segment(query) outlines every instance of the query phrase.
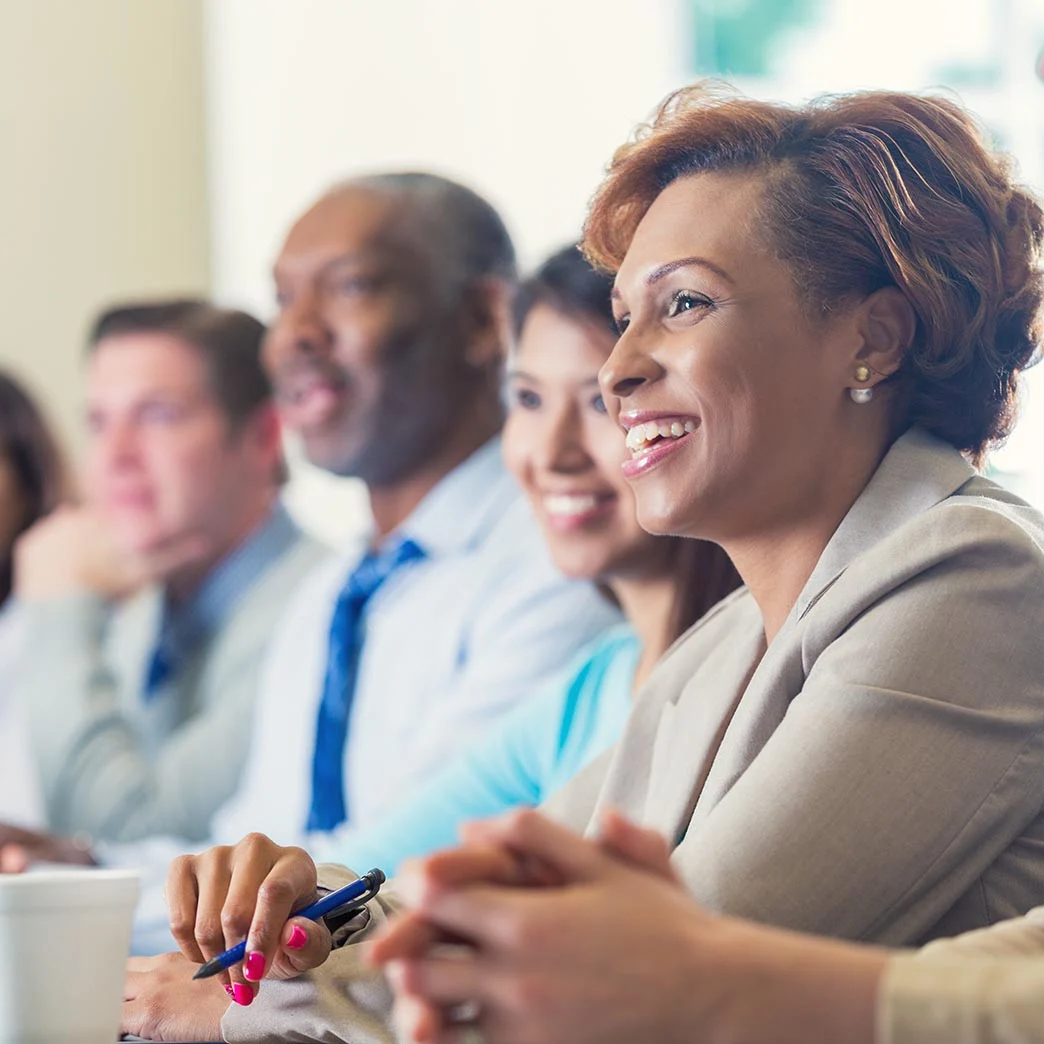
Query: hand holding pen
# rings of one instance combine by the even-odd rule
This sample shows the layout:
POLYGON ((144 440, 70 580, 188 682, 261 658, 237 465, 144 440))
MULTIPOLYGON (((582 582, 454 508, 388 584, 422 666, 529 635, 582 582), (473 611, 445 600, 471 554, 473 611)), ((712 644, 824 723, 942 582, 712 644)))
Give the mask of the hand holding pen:
POLYGON ((291 915, 319 900, 315 864, 304 850, 279 846, 265 836, 253 833, 234 846, 218 846, 198 855, 181 857, 171 865, 166 890, 171 919, 171 930, 185 956, 200 965, 245 941, 243 960, 218 973, 231 999, 239 1004, 251 1004, 262 977, 291 978, 324 962, 331 949, 331 936, 324 922, 291 915))
MULTIPOLYGON (((342 910, 346 916, 351 916, 376 895, 386 878, 380 869, 373 869, 347 885, 324 895, 312 903, 294 913, 294 918, 316 921, 342 910)), ((200 967, 193 976, 194 980, 207 979, 219 974, 246 960, 247 941, 245 940, 212 958, 200 967)), ((293 940, 295 931, 299 929, 291 930, 290 940, 293 940)))

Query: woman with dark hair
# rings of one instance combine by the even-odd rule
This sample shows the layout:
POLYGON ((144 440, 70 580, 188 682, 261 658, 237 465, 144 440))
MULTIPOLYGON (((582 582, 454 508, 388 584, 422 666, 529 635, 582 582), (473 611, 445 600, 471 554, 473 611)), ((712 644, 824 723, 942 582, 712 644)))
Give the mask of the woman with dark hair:
POLYGON ((13 576, 13 548, 18 537, 57 506, 63 496, 65 475, 57 445, 40 412, 20 384, 0 371, 0 606, 6 605, 12 590, 13 576))
POLYGON ((12 596, 15 544, 19 536, 60 503, 64 490, 64 472, 57 446, 38 409, 18 382, 0 372, 0 820, 35 826, 42 822, 42 807, 35 787, 35 771, 27 756, 27 742, 18 709, 11 704, 9 678, 15 667, 21 643, 21 618, 12 596))
POLYGON ((461 823, 518 806, 540 804, 616 740, 630 710, 631 698, 671 643, 740 583, 734 568, 720 547, 703 541, 650 536, 637 525, 631 493, 620 475, 621 445, 597 388, 597 373, 615 343, 608 277, 592 268, 575 246, 555 253, 521 287, 513 310, 518 343, 507 365, 508 416, 503 435, 503 451, 511 471, 527 493, 557 567, 568 576, 600 582, 623 609, 629 624, 612 630, 586 650, 543 693, 528 700, 373 827, 341 833, 316 854, 324 860, 364 869, 377 865, 391 875, 403 861, 455 843, 461 823))

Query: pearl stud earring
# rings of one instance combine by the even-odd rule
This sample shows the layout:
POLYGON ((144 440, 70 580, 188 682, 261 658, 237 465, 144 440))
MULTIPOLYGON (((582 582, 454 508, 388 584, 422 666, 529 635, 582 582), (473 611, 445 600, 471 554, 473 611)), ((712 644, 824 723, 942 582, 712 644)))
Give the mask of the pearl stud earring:
MULTIPOLYGON (((873 399, 874 391, 872 387, 858 387, 849 389, 849 395, 853 402, 860 405, 868 404, 873 399)), ((854 377, 858 382, 863 383, 869 380, 871 375, 871 369, 863 363, 856 367, 854 377)))

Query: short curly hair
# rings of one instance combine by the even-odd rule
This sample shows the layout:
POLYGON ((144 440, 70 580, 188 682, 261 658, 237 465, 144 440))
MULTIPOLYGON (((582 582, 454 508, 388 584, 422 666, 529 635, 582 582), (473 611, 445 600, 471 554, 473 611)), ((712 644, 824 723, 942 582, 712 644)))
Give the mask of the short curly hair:
POLYGON ((1013 181, 1008 161, 990 148, 970 114, 946 98, 877 91, 823 97, 801 107, 747 99, 718 84, 703 82, 673 93, 611 160, 606 177, 594 196, 584 230, 583 249, 592 262, 613 272, 619 267, 637 226, 659 193, 676 179, 703 172, 751 172, 764 176, 762 215, 774 255, 788 265, 809 313, 825 315, 837 306, 886 286, 899 287, 918 317, 914 340, 894 381, 903 383, 904 425, 920 425, 980 462, 986 450, 1007 436, 1014 422, 1018 376, 1037 356, 1044 333, 1044 213, 1037 198, 1013 181))

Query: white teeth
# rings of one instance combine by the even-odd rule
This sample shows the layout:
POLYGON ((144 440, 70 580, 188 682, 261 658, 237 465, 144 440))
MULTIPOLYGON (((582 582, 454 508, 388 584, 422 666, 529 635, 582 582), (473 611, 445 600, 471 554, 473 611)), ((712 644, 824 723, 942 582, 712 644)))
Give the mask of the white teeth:
POLYGON ((646 425, 642 424, 635 427, 628 431, 625 441, 627 447, 633 450, 635 450, 643 446, 647 441, 651 441, 651 437, 647 435, 646 425))
POLYGON ((550 515, 569 516, 582 515, 598 507, 598 498, 593 495, 546 495, 543 499, 545 509, 550 515))
POLYGON ((648 422, 636 425, 628 431, 625 440, 626 447, 636 454, 658 439, 676 439, 696 431, 696 423, 690 420, 684 421, 677 420, 672 422, 648 422))

